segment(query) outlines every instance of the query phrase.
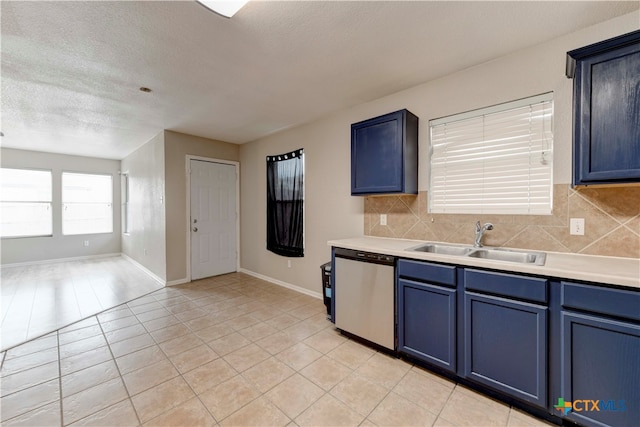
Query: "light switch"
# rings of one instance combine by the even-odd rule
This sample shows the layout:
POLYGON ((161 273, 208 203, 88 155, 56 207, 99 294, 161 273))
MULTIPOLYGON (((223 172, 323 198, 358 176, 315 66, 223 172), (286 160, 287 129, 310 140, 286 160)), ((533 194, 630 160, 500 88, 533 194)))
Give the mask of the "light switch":
POLYGON ((385 214, 380 214, 380 225, 386 226, 387 224, 387 215, 385 214))
POLYGON ((573 235, 584 235, 585 233, 585 219, 583 218, 571 218, 570 221, 570 234, 573 235))

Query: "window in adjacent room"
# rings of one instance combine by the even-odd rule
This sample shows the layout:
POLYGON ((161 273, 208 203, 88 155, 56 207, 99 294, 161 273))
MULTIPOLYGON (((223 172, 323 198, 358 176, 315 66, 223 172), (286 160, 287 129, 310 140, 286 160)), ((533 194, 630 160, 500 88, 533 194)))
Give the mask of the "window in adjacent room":
POLYGON ((36 170, 0 168, 0 237, 9 237, 52 236, 52 172, 47 170, 36 170))
POLYGON ((430 121, 430 163, 429 212, 436 213, 479 214, 520 214, 547 215, 552 213, 553 128, 553 93, 537 96, 430 121))
POLYGON ((267 249, 277 254, 288 257, 304 257, 304 153, 303 148, 289 153, 267 157, 267 249))
POLYGON ((90 234, 101 233, 109 233, 113 231, 113 213, 112 200, 113 194, 112 175, 104 175, 63 172, 62 177, 62 230, 64 235, 90 234))

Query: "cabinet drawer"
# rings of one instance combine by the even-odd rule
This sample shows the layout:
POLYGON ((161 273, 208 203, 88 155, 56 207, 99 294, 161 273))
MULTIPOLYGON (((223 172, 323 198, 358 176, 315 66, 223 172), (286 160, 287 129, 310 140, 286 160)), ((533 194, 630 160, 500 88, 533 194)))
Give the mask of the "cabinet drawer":
POLYGON ((548 301, 547 279, 515 275, 511 274, 499 273, 470 269, 465 269, 464 276, 465 289, 479 291, 499 295, 511 297, 543 303, 548 301))
POLYGON ((402 259, 398 261, 398 275, 401 277, 416 279, 425 282, 442 284, 444 285, 455 286, 456 282, 456 267, 417 261, 402 259))
POLYGON ((603 314, 640 321, 640 292, 602 287, 577 283, 561 282, 561 299, 563 307, 568 308, 580 309, 603 314))

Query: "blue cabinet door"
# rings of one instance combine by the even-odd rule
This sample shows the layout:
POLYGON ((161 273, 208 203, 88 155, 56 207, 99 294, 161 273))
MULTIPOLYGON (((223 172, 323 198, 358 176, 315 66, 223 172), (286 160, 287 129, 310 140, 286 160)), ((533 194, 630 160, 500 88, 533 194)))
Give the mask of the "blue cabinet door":
POLYGON ((562 320, 561 343, 561 395, 552 397, 557 404, 559 398, 571 405, 565 416, 582 425, 599 426, 635 427, 640 425, 640 325, 601 317, 563 311, 561 315, 562 320))
POLYGON ((567 53, 575 62, 574 99, 574 185, 582 185, 604 183, 617 183, 640 182, 640 71, 640 30, 636 32, 567 53))
POLYGON ((418 118, 406 109, 391 113, 351 125, 351 195, 384 194, 407 193, 417 194, 418 147, 417 142, 418 118))
POLYGON ((398 348, 401 352, 444 369, 455 373, 456 369, 456 290, 424 283, 420 283, 405 279, 399 279, 397 300, 398 304, 398 348))
POLYGON ((464 374, 468 378, 540 407, 547 408, 547 308, 539 305, 492 296, 482 295, 471 292, 465 292, 465 359, 464 374))

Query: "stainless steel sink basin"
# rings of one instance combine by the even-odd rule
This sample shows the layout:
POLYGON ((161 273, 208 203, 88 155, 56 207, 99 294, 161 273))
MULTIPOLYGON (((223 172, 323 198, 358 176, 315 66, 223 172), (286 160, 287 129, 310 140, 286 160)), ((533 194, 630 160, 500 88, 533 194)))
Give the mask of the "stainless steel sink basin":
POLYGON ((446 255, 471 257, 476 258, 517 263, 539 265, 544 265, 546 258, 546 254, 541 252, 520 251, 500 248, 478 248, 471 246, 453 245, 428 242, 408 249, 406 250, 411 251, 422 252, 446 255))
POLYGON ((520 263, 539 265, 544 265, 546 258, 546 254, 539 252, 524 252, 500 249, 478 249, 468 254, 469 257, 479 258, 502 261, 520 263))
POLYGON ((425 252, 448 255, 462 256, 467 254, 473 251, 473 248, 469 247, 443 244, 428 243, 407 249, 411 251, 425 252))

